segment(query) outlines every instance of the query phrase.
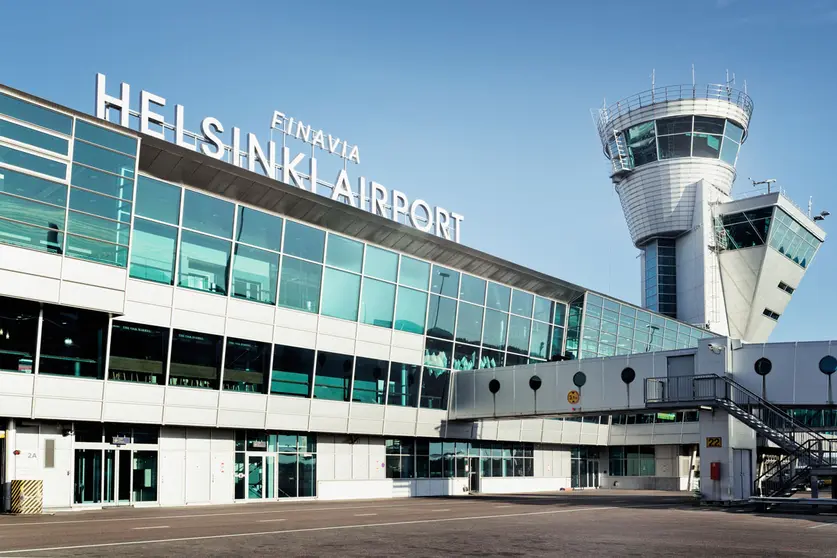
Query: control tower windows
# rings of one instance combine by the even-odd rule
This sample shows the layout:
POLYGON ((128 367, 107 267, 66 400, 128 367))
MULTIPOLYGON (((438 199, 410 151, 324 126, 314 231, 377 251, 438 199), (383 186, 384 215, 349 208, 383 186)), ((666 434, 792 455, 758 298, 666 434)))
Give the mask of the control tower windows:
POLYGON ((644 306, 649 309, 676 318, 676 264, 675 239, 656 239, 644 247, 645 271, 645 296, 644 306))
POLYGON ((805 269, 814 256, 821 243, 819 240, 781 209, 777 208, 773 228, 770 232, 769 245, 800 266, 805 269))
POLYGON ((773 210, 772 206, 756 210, 722 216, 723 230, 720 241, 722 249, 731 250, 764 245, 767 241, 773 210))
POLYGON ((657 160, 656 132, 654 123, 653 121, 640 124, 629 129, 626 134, 626 140, 632 167, 643 165, 657 160))

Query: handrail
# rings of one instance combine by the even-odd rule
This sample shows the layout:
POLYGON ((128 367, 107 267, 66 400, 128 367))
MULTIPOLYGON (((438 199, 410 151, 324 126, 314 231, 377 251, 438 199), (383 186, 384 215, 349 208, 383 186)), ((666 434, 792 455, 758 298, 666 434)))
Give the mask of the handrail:
MULTIPOLYGON (((796 461, 805 456, 804 454, 816 456, 815 448, 810 447, 816 445, 821 450, 822 440, 810 439, 798 447, 794 452, 785 455, 755 479, 755 486, 756 492, 761 493, 768 492, 772 494, 781 491, 784 485, 780 475, 783 471, 790 469, 796 461), (768 489, 764 490, 762 485, 767 485, 768 489), (779 475, 779 479, 774 479, 779 475)), ((818 464, 829 465, 834 465, 831 461, 824 459, 821 456, 817 458, 818 464)), ((835 440, 825 440, 830 447, 834 445, 835 440)), ((790 476, 789 480, 798 477, 799 473, 790 476)), ((827 453, 834 453, 830 451, 827 453)))

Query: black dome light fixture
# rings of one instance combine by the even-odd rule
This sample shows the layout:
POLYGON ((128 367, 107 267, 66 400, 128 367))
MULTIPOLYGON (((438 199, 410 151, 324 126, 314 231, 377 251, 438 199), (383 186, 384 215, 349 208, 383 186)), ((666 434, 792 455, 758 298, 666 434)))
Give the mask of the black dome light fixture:
POLYGON ((492 394, 496 394, 500 389, 501 386, 499 381, 495 378, 490 381, 488 386, 489 390, 492 394))
POLYGON ((576 387, 581 388, 586 384, 586 376, 584 372, 579 371, 574 374, 573 379, 573 383, 576 387))
POLYGON ((760 357, 754 364, 754 369, 756 373, 762 377, 762 398, 767 399, 766 390, 766 376, 771 372, 772 368, 772 362, 768 359, 764 357, 760 357))
POLYGON ((536 375, 533 375, 529 380, 529 386, 532 390, 536 392, 542 385, 542 381, 540 377, 536 375))
POLYGON ((635 370, 631 367, 627 367, 622 370, 621 375, 621 380, 627 385, 631 384, 635 380, 636 376, 635 370))
POLYGON ((826 375, 830 376, 837 371, 837 358, 831 355, 827 355, 819 361, 819 371, 826 375))

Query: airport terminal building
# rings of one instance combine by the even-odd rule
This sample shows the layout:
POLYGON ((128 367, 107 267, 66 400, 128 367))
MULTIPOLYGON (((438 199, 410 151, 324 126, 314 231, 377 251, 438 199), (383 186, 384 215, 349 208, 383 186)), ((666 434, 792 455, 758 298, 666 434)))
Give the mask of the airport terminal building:
MULTIPOLYGON (((339 177, 332 185, 316 179, 316 163, 296 173, 284 142, 295 126, 282 115, 282 147, 233 131, 229 147, 217 138, 223 127, 216 120, 199 136, 152 113, 144 91, 141 112, 131 111, 128 85, 110 97, 100 75, 96 118, 7 87, 0 87, 0 478, 6 490, 13 479, 43 480, 45 509, 60 509, 127 505, 217 504, 291 498, 333 499, 514 492, 619 486, 689 490, 698 474, 698 407, 661 412, 645 409, 500 420, 457 421, 448 416, 453 378, 458 371, 605 361, 650 352, 691 353, 716 335, 705 327, 626 303, 457 243, 462 217, 371 183, 355 190, 339 177)), ((785 208, 789 227, 815 238, 803 269, 825 237, 786 201, 771 198, 754 203, 785 208)), ((320 135, 314 130, 311 147, 340 152, 320 135)), ((352 146, 342 144, 343 160, 353 162, 352 146)), ((787 288, 796 288, 802 273, 788 277, 787 288)))

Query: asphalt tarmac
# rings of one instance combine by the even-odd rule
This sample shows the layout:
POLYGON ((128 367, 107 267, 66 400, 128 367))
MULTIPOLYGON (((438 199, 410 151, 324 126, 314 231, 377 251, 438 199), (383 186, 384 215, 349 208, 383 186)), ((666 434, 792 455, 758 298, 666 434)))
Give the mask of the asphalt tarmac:
POLYGON ((279 502, 179 508, 125 508, 61 513, 47 516, 0 516, 0 556, 85 556, 149 557, 154 556, 202 557, 221 556, 330 556, 351 557, 392 556, 641 556, 645 557, 702 556, 837 556, 837 515, 789 515, 697 507, 690 497, 672 493, 605 490, 505 496, 472 496, 364 501, 279 502))

